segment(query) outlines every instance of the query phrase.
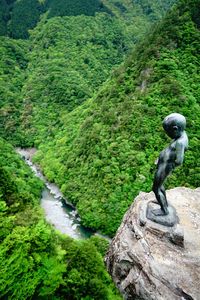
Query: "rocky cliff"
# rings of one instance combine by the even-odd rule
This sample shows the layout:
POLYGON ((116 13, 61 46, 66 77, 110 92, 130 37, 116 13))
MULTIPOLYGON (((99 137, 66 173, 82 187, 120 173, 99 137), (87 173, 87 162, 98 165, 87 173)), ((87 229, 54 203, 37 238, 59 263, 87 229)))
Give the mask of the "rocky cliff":
POLYGON ((107 268, 116 284, 124 296, 124 299, 147 300, 182 300, 186 299, 191 300, 200 300, 200 188, 193 190, 186 188, 177 188, 167 191, 167 197, 169 202, 176 210, 179 222, 172 227, 163 226, 151 221, 146 218, 146 207, 149 202, 156 201, 153 192, 149 193, 140 193, 124 217, 123 221, 112 242, 106 257, 107 268))

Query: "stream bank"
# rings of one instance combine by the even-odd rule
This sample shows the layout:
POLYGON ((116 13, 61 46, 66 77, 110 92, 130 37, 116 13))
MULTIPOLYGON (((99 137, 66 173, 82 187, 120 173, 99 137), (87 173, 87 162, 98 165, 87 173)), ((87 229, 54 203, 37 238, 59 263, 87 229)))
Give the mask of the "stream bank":
POLYGON ((74 206, 70 203, 67 200, 57 186, 53 183, 48 182, 48 181, 42 173, 38 166, 32 163, 32 156, 35 154, 36 150, 35 148, 24 149, 20 148, 16 148, 16 152, 20 155, 29 166, 37 177, 38 177, 44 182, 45 186, 42 192, 41 202, 41 206, 44 210, 47 222, 53 225, 55 229, 75 239, 84 239, 89 237, 95 233, 91 230, 81 225, 81 220, 74 206))

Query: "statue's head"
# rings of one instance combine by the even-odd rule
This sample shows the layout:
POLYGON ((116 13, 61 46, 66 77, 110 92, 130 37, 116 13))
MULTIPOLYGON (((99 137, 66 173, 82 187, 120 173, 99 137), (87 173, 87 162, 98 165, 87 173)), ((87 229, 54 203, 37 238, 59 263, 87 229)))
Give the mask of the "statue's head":
POLYGON ((174 138, 176 138, 175 139, 180 137, 182 133, 185 129, 186 125, 186 120, 184 116, 178 113, 173 113, 165 117, 165 118, 163 122, 163 127, 169 137, 174 138))

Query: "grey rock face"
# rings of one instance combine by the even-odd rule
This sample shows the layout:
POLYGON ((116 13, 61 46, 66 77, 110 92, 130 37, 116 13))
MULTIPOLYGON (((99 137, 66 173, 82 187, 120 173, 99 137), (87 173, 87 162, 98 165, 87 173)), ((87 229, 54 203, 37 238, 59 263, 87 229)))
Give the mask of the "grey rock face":
POLYGON ((149 202, 155 202, 155 197, 153 193, 140 193, 124 217, 123 221, 115 236, 111 244, 106 257, 106 262, 107 268, 112 277, 125 299, 130 300, 200 300, 200 188, 193 190, 186 188, 175 188, 167 192, 168 201, 176 210, 179 222, 170 228, 156 223, 146 218, 146 209, 149 202))

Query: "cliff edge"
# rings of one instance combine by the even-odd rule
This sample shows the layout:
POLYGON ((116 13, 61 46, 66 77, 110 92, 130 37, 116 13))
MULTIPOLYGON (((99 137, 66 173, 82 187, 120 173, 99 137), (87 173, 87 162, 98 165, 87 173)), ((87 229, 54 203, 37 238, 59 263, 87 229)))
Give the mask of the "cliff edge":
POLYGON ((117 286, 123 295, 124 299, 139 300, 200 300, 200 188, 194 190, 187 188, 177 188, 167 191, 167 196, 169 203, 175 207, 179 222, 172 227, 167 227, 146 219, 146 207, 149 202, 155 201, 155 197, 153 193, 140 193, 124 217, 122 223, 117 232, 111 244, 106 257, 106 262, 107 268, 117 286))

